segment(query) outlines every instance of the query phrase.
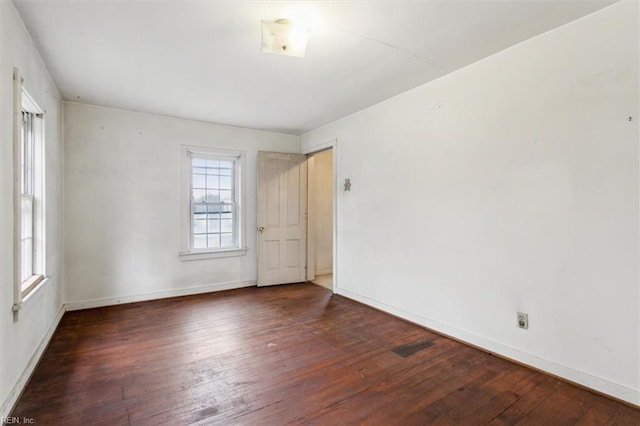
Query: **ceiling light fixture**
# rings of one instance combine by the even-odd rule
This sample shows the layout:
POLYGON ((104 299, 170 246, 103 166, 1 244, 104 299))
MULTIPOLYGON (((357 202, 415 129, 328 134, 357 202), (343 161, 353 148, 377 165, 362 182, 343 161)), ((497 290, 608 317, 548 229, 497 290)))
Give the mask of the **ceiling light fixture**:
POLYGON ((274 22, 262 21, 262 46, 261 51, 264 53, 270 53, 301 58, 305 56, 305 52, 310 32, 310 28, 304 25, 296 24, 287 19, 280 19, 274 22))

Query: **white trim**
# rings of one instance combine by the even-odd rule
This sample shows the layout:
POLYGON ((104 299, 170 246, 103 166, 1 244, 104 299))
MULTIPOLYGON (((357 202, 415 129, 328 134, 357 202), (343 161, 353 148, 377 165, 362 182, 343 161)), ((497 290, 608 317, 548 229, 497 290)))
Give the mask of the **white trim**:
POLYGON ((44 111, 38 104, 35 100, 24 87, 21 81, 21 85, 20 87, 22 91, 21 96, 21 103, 20 105, 21 111, 23 110, 33 114, 40 115, 44 115, 44 111))
POLYGON ((315 253, 316 255, 315 244, 316 236, 313 227, 309 225, 316 221, 316 212, 312 205, 315 198, 314 190, 316 177, 315 174, 315 159, 313 155, 307 156, 307 172, 308 176, 307 181, 307 217, 307 253, 306 276, 306 281, 313 281, 315 278, 315 253))
POLYGON ((519 350, 451 326, 414 313, 406 311, 365 296, 341 288, 337 290, 338 294, 398 317, 477 347, 487 351, 546 372, 577 384, 617 398, 638 406, 640 402, 640 391, 610 381, 540 357, 519 350))
POLYGON ((246 255, 248 248, 244 248, 232 249, 227 249, 211 251, 204 251, 182 252, 179 253, 180 259, 182 261, 201 260, 203 259, 220 258, 242 256, 246 255))
POLYGON ((221 148, 189 145, 181 145, 181 155, 180 159, 181 165, 181 245, 179 253, 182 260, 193 260, 246 255, 247 250, 246 241, 246 177, 246 151, 221 148), (234 186, 237 193, 236 197, 237 222, 236 226, 237 248, 226 248, 219 250, 191 250, 192 243, 191 222, 191 165, 190 154, 215 157, 234 157, 236 165, 234 186))
POLYGON ((14 171, 13 184, 13 251, 14 255, 13 288, 13 307, 19 307, 22 301, 21 262, 21 234, 22 226, 21 203, 21 167, 17 166, 21 164, 21 144, 22 114, 22 79, 21 74, 18 68, 14 66, 13 71, 13 153, 13 167, 14 171))
POLYGON ((333 205, 333 255, 332 290, 335 294, 338 288, 338 210, 338 143, 337 139, 332 140, 333 164, 333 181, 334 185, 333 192, 334 196, 333 205))
POLYGON ((315 273, 316 276, 331 274, 333 273, 333 269, 324 269, 322 270, 316 270, 315 273))
POLYGON ((43 288, 50 279, 50 277, 44 276, 44 278, 30 291, 23 297, 21 303, 22 305, 30 300, 37 293, 43 288))
POLYGON ((209 284, 184 288, 166 290, 155 292, 138 294, 120 297, 112 297, 92 299, 83 301, 71 302, 66 303, 66 310, 70 311, 108 306, 121 304, 154 300, 172 297, 192 295, 240 288, 247 287, 256 286, 256 280, 236 281, 209 284))
POLYGON ((332 139, 332 140, 309 147, 305 147, 301 148, 301 154, 305 154, 306 155, 316 153, 325 150, 329 149, 334 148, 337 146, 337 139, 332 139))
POLYGON ((35 351, 28 362, 19 378, 3 403, 1 411, 0 418, 5 418, 9 416, 14 406, 29 380, 49 343, 65 312, 65 306, 62 304, 54 320, 50 326, 47 332, 43 337, 35 351))
POLYGON ((307 155, 308 155, 329 149, 332 149, 333 157, 333 238, 333 258, 332 273, 333 277, 332 282, 332 290, 334 293, 338 293, 338 213, 338 142, 337 138, 320 144, 309 147, 301 148, 301 153, 307 155))

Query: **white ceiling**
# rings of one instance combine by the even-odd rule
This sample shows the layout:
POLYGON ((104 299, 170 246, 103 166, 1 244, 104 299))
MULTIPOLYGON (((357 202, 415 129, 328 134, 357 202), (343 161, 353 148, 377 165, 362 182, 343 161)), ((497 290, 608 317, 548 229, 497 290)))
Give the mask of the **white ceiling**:
POLYGON ((517 43, 604 7, 614 1, 356 1, 142 1, 43 1, 13 0, 37 46, 64 99, 131 110, 238 126, 300 134, 420 85, 517 43), (304 60, 260 53, 261 20, 275 20, 281 18, 315 22, 304 60))

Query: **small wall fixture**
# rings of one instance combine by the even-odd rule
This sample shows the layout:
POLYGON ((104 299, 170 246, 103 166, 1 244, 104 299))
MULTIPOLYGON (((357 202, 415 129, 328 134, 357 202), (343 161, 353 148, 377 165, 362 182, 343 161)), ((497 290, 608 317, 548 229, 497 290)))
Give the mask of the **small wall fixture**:
POLYGON ((305 56, 305 51, 311 29, 303 25, 297 25, 291 21, 286 19, 280 19, 274 22, 262 21, 262 46, 261 51, 264 53, 270 53, 301 58, 305 56))

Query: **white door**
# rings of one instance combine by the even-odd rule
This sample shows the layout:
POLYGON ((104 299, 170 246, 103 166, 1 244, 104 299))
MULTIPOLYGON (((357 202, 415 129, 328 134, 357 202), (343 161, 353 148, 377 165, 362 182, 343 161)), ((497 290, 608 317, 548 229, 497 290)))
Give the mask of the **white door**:
POLYGON ((258 236, 258 286, 302 282, 306 280, 306 245, 307 171, 306 155, 265 152, 258 152, 258 197, 257 214, 258 236))

